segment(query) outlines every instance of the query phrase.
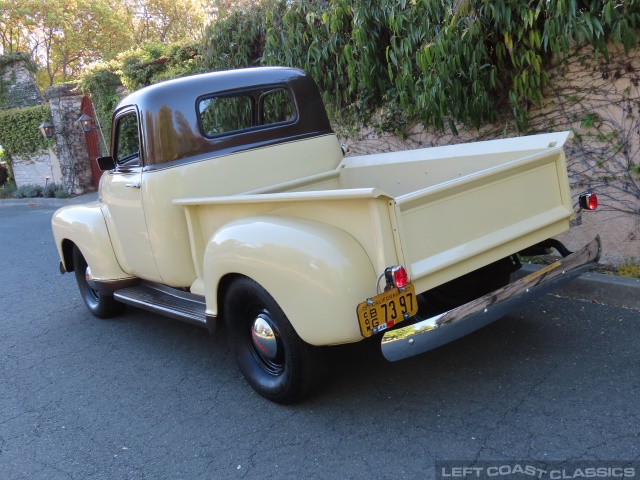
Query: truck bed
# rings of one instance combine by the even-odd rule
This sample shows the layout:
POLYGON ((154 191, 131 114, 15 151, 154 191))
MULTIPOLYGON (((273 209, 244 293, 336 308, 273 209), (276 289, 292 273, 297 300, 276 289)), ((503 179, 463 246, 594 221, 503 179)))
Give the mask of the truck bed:
MULTIPOLYGON (((334 225, 347 231, 363 245, 377 270, 395 260, 406 266, 418 292, 427 290, 565 231, 573 214, 562 146, 570 136, 569 132, 390 153, 345 158, 335 170, 234 196, 181 199, 173 202, 192 209, 199 206, 200 215, 213 207, 217 215, 206 214, 208 227, 202 238, 208 238, 216 228, 211 219, 220 219, 220 206, 243 208, 246 214, 272 214, 306 218, 334 225)), ((237 211, 230 216, 237 218, 237 211)))

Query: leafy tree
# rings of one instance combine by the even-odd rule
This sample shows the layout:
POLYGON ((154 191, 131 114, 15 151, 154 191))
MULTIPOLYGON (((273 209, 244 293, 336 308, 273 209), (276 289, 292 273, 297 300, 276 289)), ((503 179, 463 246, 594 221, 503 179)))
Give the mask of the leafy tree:
POLYGON ((57 81, 67 81, 75 76, 88 64, 96 60, 113 58, 117 53, 130 47, 132 42, 126 31, 121 10, 112 8, 108 0, 48 0, 44 2, 29 0, 31 4, 31 11, 27 17, 32 42, 35 46, 35 56, 46 69, 49 85, 53 85, 57 81))
POLYGON ((2 42, 1 54, 23 50, 29 52, 45 73, 40 73, 41 84, 51 85, 77 78, 87 65, 98 60, 109 61, 124 51, 150 42, 168 43, 201 38, 206 18, 203 0, 19 0, 0 0, 2 15, 0 19, 0 38, 2 42))
POLYGON ((204 32, 206 17, 204 0, 121 0, 121 3, 127 12, 128 16, 128 31, 138 46, 149 42, 171 43, 184 40, 199 40, 204 32))
POLYGON ((22 2, 17 2, 10 0, 0 0, 0 9, 2 12, 0 19, 0 29, 1 49, 0 54, 4 55, 20 51, 29 50, 27 33, 24 27, 23 20, 28 10, 22 2))
POLYGON ((5 2, 3 10, 3 22, 2 26, 3 44, 4 52, 26 46, 38 64, 45 68, 48 85, 71 79, 87 64, 97 59, 114 57, 117 53, 130 47, 133 43, 126 30, 125 10, 109 0, 48 0, 44 2, 37 0, 26 0, 19 2, 5 2))

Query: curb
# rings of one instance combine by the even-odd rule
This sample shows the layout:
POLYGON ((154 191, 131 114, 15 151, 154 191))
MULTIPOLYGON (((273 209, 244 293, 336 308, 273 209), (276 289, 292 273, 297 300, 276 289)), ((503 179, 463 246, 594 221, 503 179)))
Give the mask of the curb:
MULTIPOLYGON (((640 279, 631 278, 587 272, 570 282, 557 289, 553 293, 560 296, 627 308, 640 310, 640 279)), ((543 267, 542 265, 527 264, 523 264, 521 271, 525 274, 533 273, 543 267)))
POLYGON ((46 206, 59 208, 68 205, 85 203, 97 200, 98 196, 98 192, 92 192, 86 194, 62 199, 54 198, 44 198, 40 197, 19 199, 0 199, 0 207, 23 206, 29 206, 33 207, 38 206, 46 206))

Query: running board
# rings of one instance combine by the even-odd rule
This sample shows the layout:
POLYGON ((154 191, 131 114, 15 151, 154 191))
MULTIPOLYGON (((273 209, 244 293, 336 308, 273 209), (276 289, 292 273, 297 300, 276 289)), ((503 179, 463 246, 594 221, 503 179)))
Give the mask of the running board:
POLYGON ((146 282, 137 285, 121 289, 114 292, 114 298, 120 302, 199 326, 207 327, 206 306, 204 296, 194 294, 162 285, 146 282))

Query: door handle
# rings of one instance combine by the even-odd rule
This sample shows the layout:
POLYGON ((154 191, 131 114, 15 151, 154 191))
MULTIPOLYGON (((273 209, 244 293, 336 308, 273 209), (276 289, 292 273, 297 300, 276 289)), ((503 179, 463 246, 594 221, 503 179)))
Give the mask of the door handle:
POLYGON ((129 183, 126 183, 125 186, 128 187, 133 188, 137 188, 137 189, 141 188, 141 183, 139 182, 133 182, 129 183))

